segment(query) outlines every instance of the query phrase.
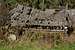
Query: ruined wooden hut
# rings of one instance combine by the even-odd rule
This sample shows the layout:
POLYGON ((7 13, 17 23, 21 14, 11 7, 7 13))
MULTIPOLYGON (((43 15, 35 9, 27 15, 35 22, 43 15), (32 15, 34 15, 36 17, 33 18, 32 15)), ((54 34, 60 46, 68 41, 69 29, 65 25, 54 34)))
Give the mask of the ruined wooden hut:
POLYGON ((44 11, 42 11, 29 7, 21 5, 18 5, 17 7, 10 11, 11 21, 11 25, 14 26, 25 26, 27 28, 36 28, 37 29, 39 27, 43 29, 49 29, 53 31, 68 31, 68 28, 72 27, 71 20, 70 20, 68 12, 66 12, 64 8, 63 10, 57 9, 59 10, 52 9, 48 9, 44 11))

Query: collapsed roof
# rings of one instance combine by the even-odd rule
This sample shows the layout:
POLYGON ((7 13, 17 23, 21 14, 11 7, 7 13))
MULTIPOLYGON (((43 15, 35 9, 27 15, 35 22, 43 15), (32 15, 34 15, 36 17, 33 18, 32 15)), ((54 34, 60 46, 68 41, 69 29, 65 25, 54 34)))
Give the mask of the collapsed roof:
POLYGON ((10 13, 11 20, 12 24, 11 22, 12 26, 19 25, 20 26, 31 25, 35 25, 48 26, 62 26, 69 25, 66 19, 67 15, 68 16, 67 12, 66 14, 64 10, 59 11, 54 9, 48 9, 44 11, 42 11, 29 7, 17 4, 19 5, 8 13, 10 13))

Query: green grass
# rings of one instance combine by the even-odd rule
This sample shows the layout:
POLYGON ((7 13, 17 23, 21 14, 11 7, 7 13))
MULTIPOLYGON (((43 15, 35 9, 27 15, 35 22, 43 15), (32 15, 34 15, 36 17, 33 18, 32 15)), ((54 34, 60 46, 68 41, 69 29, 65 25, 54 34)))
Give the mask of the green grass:
POLYGON ((75 50, 75 44, 65 44, 63 45, 62 45, 58 47, 53 48, 52 50, 75 50))
MULTIPOLYGON (((34 34, 34 36, 32 36, 33 38, 32 39, 34 39, 34 41, 31 42, 29 39, 29 37, 32 37, 30 35, 27 37, 28 38, 28 40, 26 40, 22 38, 21 40, 10 43, 7 43, 7 42, 3 41, 0 40, 0 50, 75 50, 75 43, 73 43, 71 44, 71 43, 67 43, 65 42, 65 43, 63 41, 62 42, 56 42, 60 44, 57 44, 58 45, 52 48, 48 48, 49 47, 41 46, 39 43, 38 40, 35 40, 35 39, 38 39, 37 36, 39 37, 43 35, 39 35, 44 33, 36 33, 36 34, 34 34), (38 36, 37 34, 39 34, 38 36), (35 36, 36 35, 36 36, 35 36)), ((55 37, 55 39, 58 39, 55 37)), ((26 37, 25 35, 24 37, 26 37)), ((56 43, 54 45, 56 44, 56 43)), ((47 33, 46 33, 47 34, 47 33)), ((49 34, 48 34, 49 35, 49 34)), ((56 34, 55 35, 56 35, 56 34)), ((31 38, 30 38, 31 39, 31 38)), ((41 42, 41 41, 40 41, 41 42)))
MULTIPOLYGON (((32 41, 28 40, 27 41, 24 39, 21 40, 23 41, 17 41, 19 42, 15 41, 17 42, 13 42, 9 44, 5 42, 0 40, 1 41, 0 44, 0 50, 75 50, 75 43, 68 43, 64 42, 66 43, 62 42, 61 42, 56 46, 52 48, 48 48, 44 46, 41 46, 38 42, 37 40, 30 42, 32 41)), ((41 36, 40 34, 38 37, 41 36)), ((41 32, 41 34, 42 34, 42 33, 41 32)))
POLYGON ((9 45, 9 48, 6 44, 5 46, 2 44, 0 44, 0 50, 75 50, 75 43, 73 44, 66 44, 60 45, 56 47, 49 49, 51 48, 40 47, 38 46, 34 43, 17 43, 16 42, 15 47, 10 47, 9 45))

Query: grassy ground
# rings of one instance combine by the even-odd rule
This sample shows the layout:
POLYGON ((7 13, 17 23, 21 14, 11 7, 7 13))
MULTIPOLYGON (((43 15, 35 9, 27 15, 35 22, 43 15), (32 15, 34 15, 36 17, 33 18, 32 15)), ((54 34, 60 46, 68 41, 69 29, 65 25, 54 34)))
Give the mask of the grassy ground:
POLYGON ((49 32, 44 32, 44 31, 43 32, 37 32, 37 33, 35 31, 32 36, 30 32, 22 36, 22 39, 14 42, 9 43, 9 42, 8 43, 6 41, 2 41, 0 40, 0 50, 75 50, 75 43, 74 43, 75 42, 75 34, 71 35, 70 37, 68 37, 67 41, 65 42, 61 40, 62 37, 61 37, 62 35, 59 35, 58 33, 54 33, 52 32, 52 33, 49 33, 49 32), (50 47, 51 44, 53 44, 53 47, 50 47), (48 44, 44 46, 43 44, 48 44), (47 45, 49 44, 49 46, 47 47, 47 45), (40 41, 40 40, 43 40, 43 41, 40 41), (49 43, 46 43, 46 42, 49 42, 49 43), (58 42, 57 40, 59 40, 58 42), (27 34, 29 34, 27 35, 27 34), (56 41, 54 42, 54 41, 56 41), (50 43, 50 42, 52 42, 50 43), (52 36, 51 36, 52 35, 52 36), (50 41, 49 40, 50 40, 50 41), (52 41, 51 40, 52 40, 52 41), (71 43, 70 43, 71 42, 71 43), (42 45, 41 45, 42 44, 42 45), (49 47, 50 47, 50 48, 49 47))
POLYGON ((51 48, 49 48, 41 47, 37 46, 32 43, 33 44, 29 43, 31 44, 24 44, 20 43, 22 44, 17 44, 16 47, 11 47, 13 48, 5 46, 0 46, 0 50, 75 50, 75 43, 73 44, 68 44, 60 45, 57 47, 49 49, 51 48))

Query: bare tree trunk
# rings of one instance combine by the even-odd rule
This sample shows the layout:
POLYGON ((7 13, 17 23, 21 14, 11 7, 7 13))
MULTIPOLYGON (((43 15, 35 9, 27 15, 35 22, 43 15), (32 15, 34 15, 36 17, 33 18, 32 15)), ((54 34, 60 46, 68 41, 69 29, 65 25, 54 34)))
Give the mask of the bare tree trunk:
POLYGON ((42 10, 46 9, 44 8, 45 4, 44 6, 45 2, 44 4, 45 0, 43 0, 42 6, 42 10))
POLYGON ((3 16, 7 16, 8 12, 8 10, 4 1, 0 2, 0 15, 3 16))
POLYGON ((70 9, 68 7, 68 2, 66 5, 66 10, 70 9))

